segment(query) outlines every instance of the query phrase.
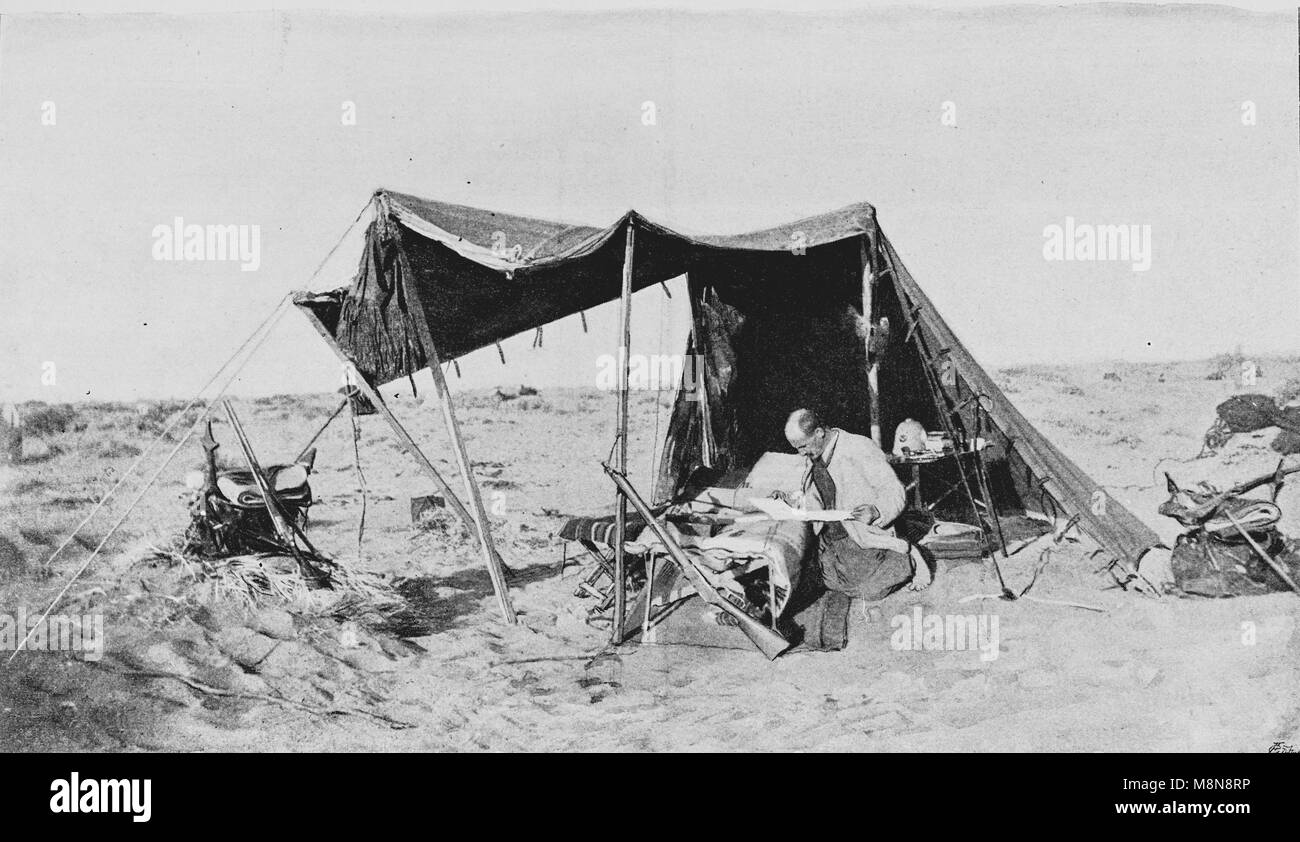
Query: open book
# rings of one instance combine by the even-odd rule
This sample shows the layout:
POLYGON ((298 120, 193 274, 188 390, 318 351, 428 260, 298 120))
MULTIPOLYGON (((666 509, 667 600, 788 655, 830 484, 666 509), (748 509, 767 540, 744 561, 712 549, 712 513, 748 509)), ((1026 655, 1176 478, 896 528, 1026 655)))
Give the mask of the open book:
POLYGON ((807 510, 797 509, 780 500, 771 498, 753 497, 748 500, 753 507, 758 509, 767 517, 774 520, 788 521, 827 522, 852 520, 852 512, 844 510, 807 510))

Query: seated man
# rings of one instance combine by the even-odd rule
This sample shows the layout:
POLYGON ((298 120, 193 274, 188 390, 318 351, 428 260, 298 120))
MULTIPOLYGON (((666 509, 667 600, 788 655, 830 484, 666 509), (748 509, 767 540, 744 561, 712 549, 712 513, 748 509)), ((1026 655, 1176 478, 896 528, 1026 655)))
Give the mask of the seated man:
MULTIPOLYGON (((927 587, 932 577, 928 566, 916 550, 894 535, 891 524, 905 506, 905 491, 879 446, 866 437, 825 425, 815 412, 803 408, 791 414, 785 426, 785 437, 798 453, 808 459, 809 467, 802 484, 804 509, 852 510, 853 520, 815 524, 821 580, 829 592, 822 598, 820 621, 825 645, 819 648, 842 648, 847 641, 847 619, 851 598, 855 596, 871 601, 880 600, 909 583, 915 591, 927 587)), ((810 645, 817 646, 816 635, 810 632, 810 645)))

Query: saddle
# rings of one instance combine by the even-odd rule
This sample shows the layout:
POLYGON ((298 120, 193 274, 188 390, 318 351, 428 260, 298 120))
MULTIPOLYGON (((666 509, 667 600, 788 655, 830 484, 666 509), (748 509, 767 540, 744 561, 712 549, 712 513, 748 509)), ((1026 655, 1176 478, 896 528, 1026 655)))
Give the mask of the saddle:
POLYGON ((1197 507, 1211 501, 1215 495, 1184 491, 1175 494, 1158 508, 1158 513, 1174 519, 1188 529, 1202 529, 1211 537, 1217 540, 1235 543, 1245 541, 1231 520, 1236 520, 1251 536, 1257 539, 1268 536, 1274 530, 1281 516, 1281 510, 1276 504, 1265 500, 1235 497, 1228 498, 1206 512, 1197 511, 1197 507))
MULTIPOLYGON (((304 510, 312 504, 312 496, 309 484, 309 465, 293 464, 268 466, 265 470, 269 484, 276 498, 289 510, 304 510)), ((265 505, 251 472, 246 470, 227 469, 220 472, 217 479, 217 489, 224 500, 237 508, 245 510, 262 509, 265 505)))

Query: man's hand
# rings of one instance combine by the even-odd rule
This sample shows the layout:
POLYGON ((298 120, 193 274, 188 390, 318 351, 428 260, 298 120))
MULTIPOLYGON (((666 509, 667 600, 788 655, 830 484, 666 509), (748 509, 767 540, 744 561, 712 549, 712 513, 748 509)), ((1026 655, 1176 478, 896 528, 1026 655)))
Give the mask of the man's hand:
POLYGON ((878 508, 871 504, 864 504, 857 507, 852 511, 853 519, 859 522, 869 525, 874 525, 880 516, 880 512, 878 508))
POLYGON ((778 500, 792 507, 796 506, 790 495, 784 492, 778 490, 773 492, 768 496, 772 499, 778 500))

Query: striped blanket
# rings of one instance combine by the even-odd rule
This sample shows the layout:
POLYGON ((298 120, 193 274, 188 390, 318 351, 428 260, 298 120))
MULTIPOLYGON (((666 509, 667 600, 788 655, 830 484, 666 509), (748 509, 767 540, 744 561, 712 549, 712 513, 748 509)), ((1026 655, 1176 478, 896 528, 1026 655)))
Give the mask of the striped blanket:
MULTIPOLYGON (((812 542, 812 532, 807 522, 762 520, 736 524, 711 537, 699 537, 677 532, 674 537, 686 552, 697 557, 706 569, 705 573, 715 586, 741 592, 735 578, 741 574, 765 568, 775 589, 777 616, 781 615, 799 581, 804 559, 812 542)), ((667 605, 694 593, 689 583, 682 578, 669 592, 655 595, 655 605, 667 605)), ((651 550, 659 543, 656 539, 646 547, 651 550)))

